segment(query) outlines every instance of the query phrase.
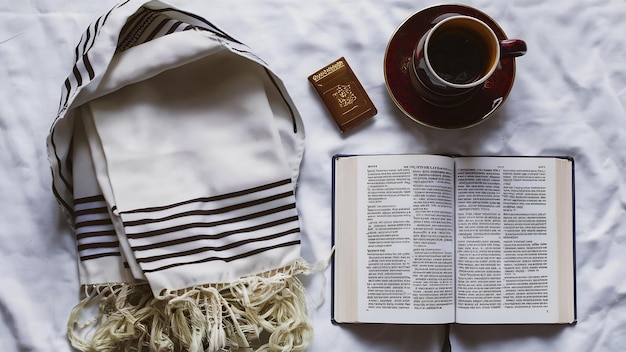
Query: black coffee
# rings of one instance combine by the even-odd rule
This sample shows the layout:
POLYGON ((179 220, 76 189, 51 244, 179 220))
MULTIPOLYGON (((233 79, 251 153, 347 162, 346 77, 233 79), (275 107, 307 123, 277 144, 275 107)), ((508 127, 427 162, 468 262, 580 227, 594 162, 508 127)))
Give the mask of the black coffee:
POLYGON ((431 65, 434 71, 443 79, 448 82, 456 84, 465 84, 473 82, 477 80, 485 73, 489 59, 489 51, 482 41, 475 35, 471 32, 454 29, 444 29, 440 33, 436 33, 430 40, 428 48, 428 54, 431 65))

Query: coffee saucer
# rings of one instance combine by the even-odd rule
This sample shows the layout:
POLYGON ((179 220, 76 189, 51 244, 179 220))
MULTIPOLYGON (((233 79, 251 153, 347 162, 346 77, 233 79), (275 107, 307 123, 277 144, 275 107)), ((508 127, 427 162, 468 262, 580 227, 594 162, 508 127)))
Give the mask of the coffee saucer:
POLYGON ((443 19, 452 15, 464 15, 476 17, 491 27, 499 39, 507 39, 506 35, 493 19, 479 10, 461 5, 439 5, 424 9, 414 14, 404 21, 396 30, 389 42, 385 53, 384 66, 384 72, 387 88, 391 97, 400 110, 414 121, 427 126, 443 129, 458 129, 473 126, 484 121, 489 117, 500 107, 507 97, 513 85, 515 74, 515 58, 501 59, 497 69, 469 101, 452 107, 434 105, 421 98, 412 86, 409 74, 410 66, 409 62, 414 48, 421 37, 434 25, 443 19))

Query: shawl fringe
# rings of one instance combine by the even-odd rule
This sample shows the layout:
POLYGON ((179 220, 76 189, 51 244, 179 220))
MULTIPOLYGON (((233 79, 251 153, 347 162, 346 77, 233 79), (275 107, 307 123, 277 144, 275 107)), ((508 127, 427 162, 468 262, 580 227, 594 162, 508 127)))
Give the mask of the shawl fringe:
POLYGON ((313 336, 313 327, 308 318, 305 290, 297 275, 313 273, 325 265, 312 265, 298 261, 290 265, 260 274, 241 278, 231 283, 210 284, 192 287, 181 290, 164 291, 155 297, 147 283, 112 283, 83 286, 85 296, 73 309, 68 322, 67 333, 72 346, 79 351, 86 352, 140 351, 171 352, 183 351, 198 352, 216 352, 229 351, 234 352, 305 351, 313 336), (92 315, 91 319, 81 322, 85 315, 92 315))

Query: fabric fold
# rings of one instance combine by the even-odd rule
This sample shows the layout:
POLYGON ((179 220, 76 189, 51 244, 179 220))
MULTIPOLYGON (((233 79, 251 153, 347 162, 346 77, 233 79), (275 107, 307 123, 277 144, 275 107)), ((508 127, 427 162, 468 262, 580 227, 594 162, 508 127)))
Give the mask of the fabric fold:
POLYGON ((64 86, 59 112, 47 140, 53 178, 53 190, 76 234, 80 280, 85 296, 71 314, 67 333, 74 347, 81 351, 148 350, 159 351, 214 351, 248 349, 279 351, 305 350, 313 332, 307 317, 305 291, 297 276, 315 270, 300 257, 300 229, 295 195, 304 135, 299 115, 280 80, 248 48, 202 18, 158 1, 124 1, 91 25, 76 51, 76 64, 64 86))

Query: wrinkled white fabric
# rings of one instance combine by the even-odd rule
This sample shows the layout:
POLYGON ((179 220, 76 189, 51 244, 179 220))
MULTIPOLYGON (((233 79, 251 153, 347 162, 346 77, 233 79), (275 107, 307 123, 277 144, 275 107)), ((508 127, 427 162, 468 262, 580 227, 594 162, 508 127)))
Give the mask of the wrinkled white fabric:
MULTIPOLYGON (((303 236, 303 256, 310 262, 325 258, 330 246, 330 160, 334 153, 434 153, 523 155, 572 155, 576 161, 576 199, 578 322, 577 326, 453 326, 451 339, 453 351, 499 350, 508 351, 626 351, 626 268, 623 255, 626 251, 626 155, 626 46, 622 35, 626 32, 626 3, 619 1, 576 0, 498 2, 483 0, 463 1, 492 15, 510 37, 521 37, 528 43, 528 53, 517 60, 517 77, 509 98, 491 120, 467 130, 441 131, 419 126, 402 115, 387 94, 382 70, 385 47, 396 26, 415 11, 439 2, 328 0, 313 1, 173 1, 214 20, 222 29, 249 45, 282 78, 302 116, 307 133, 306 150, 301 171, 297 197, 303 236), (344 55, 380 112, 370 121, 345 135, 340 134, 305 77, 344 55)), ((1 0, 0 5, 0 79, 3 89, 0 98, 0 224, 0 349, 4 351, 71 351, 64 333, 67 313, 78 299, 75 244, 50 191, 50 176, 44 140, 59 104, 59 85, 70 71, 78 34, 117 1, 39 0, 16 2, 1 0)), ((329 300, 312 315, 316 333, 309 351, 439 351, 444 328, 440 326, 332 326, 329 300)), ((322 288, 316 279, 306 282, 308 293, 322 288)), ((329 298, 330 287, 324 287, 329 298)))

